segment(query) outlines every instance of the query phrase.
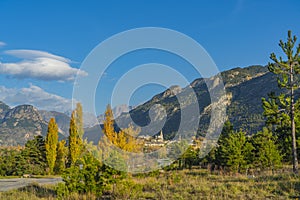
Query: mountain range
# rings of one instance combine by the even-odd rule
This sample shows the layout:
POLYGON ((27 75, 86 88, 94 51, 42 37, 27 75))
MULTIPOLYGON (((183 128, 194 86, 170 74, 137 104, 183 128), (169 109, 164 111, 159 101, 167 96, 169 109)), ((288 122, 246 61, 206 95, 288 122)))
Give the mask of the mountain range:
MULTIPOLYGON (((266 97, 272 91, 279 93, 280 91, 277 86, 277 80, 274 74, 269 73, 267 67, 258 65, 244 68, 236 68, 222 72, 220 74, 226 89, 226 94, 227 116, 237 130, 241 129, 246 130, 248 134, 252 134, 263 128, 265 119, 262 114, 263 111, 261 101, 261 97, 266 97)), ((210 120, 210 112, 211 102, 206 83, 209 78, 200 78, 195 80, 188 86, 184 88, 177 86, 173 86, 161 93, 156 95, 146 102, 134 108, 130 108, 125 105, 121 105, 113 110, 117 123, 125 126, 131 117, 135 123, 140 126, 145 126, 150 123, 149 111, 152 106, 159 104, 164 107, 167 115, 165 124, 163 128, 163 133, 165 138, 172 138, 177 131, 180 120, 181 109, 178 101, 176 97, 177 94, 184 94, 188 87, 192 87, 197 95, 200 111, 202 116, 200 120, 198 134, 204 135, 210 120)), ((47 123, 51 117, 55 118, 60 129, 61 137, 67 136, 69 127, 69 116, 63 113, 51 111, 41 111, 30 105, 22 105, 11 108, 4 103, 0 101, 0 145, 23 145, 26 141, 34 136, 40 134, 45 135, 47 130, 47 123)), ((89 140, 96 140, 99 136, 99 126, 96 122, 92 122, 85 129, 85 134, 89 140)), ((97 120, 102 122, 105 115, 100 115, 97 120)), ((157 112, 157 117, 162 114, 157 112)), ((188 105, 189 99, 185 99, 188 105)))
MULTIPOLYGON (((261 100, 262 97, 266 97, 272 91, 279 94, 275 75, 269 72, 266 66, 252 66, 244 68, 236 68, 220 73, 226 90, 226 99, 223 103, 227 104, 227 116, 237 130, 242 129, 246 131, 250 134, 254 133, 261 129, 264 124, 264 118, 262 114, 263 110, 261 100)), ((184 88, 177 86, 172 87, 161 93, 156 95, 150 100, 127 113, 122 114, 116 121, 123 126, 132 118, 135 123, 140 126, 147 126, 150 122, 149 109, 156 104, 164 105, 167 115, 166 123, 163 128, 164 137, 168 139, 173 137, 177 130, 180 123, 180 115, 182 109, 175 95, 179 93, 184 93, 189 87, 193 88, 197 96, 201 115, 198 132, 199 135, 205 135, 207 129, 210 121, 211 102, 209 93, 205 82, 210 80, 210 78, 200 78, 195 80, 188 86, 184 88)), ((187 97, 184 101, 190 101, 187 97)))
MULTIPOLYGON (((55 111, 38 110, 38 109, 31 105, 21 105, 11 108, 3 102, 0 101, 0 145, 24 145, 28 139, 32 139, 37 135, 46 135, 48 123, 51 118, 55 118, 57 124, 59 128, 59 138, 67 138, 69 131, 70 116, 67 114, 55 111)), ((89 113, 84 113, 84 127, 87 129, 94 126, 100 122, 101 124, 105 116, 102 114, 97 117, 89 113)), ((113 108, 113 112, 115 117, 117 117, 123 113, 129 111, 129 107, 125 105, 121 105, 113 108)))

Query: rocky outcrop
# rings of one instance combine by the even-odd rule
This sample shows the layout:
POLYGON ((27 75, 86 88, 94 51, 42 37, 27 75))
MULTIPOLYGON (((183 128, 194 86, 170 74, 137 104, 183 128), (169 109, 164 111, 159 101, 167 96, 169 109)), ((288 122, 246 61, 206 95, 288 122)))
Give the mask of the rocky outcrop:
POLYGON ((8 110, 4 110, 0 113, 4 116, 1 120, 0 127, 0 145, 25 145, 26 141, 32 138, 37 135, 45 135, 47 130, 47 122, 44 121, 38 110, 34 107, 30 105, 20 105, 8 110))

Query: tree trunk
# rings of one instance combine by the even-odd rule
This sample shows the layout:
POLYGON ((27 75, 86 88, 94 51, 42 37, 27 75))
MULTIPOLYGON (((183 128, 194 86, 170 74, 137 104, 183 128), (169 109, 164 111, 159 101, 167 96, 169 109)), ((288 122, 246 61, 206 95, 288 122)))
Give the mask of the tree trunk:
POLYGON ((293 66, 291 63, 290 70, 290 74, 291 92, 291 114, 290 112, 291 118, 291 128, 292 138, 292 142, 293 166, 293 172, 296 174, 298 174, 298 164, 297 155, 296 138, 295 124, 294 117, 294 90, 293 85, 294 87, 293 78, 293 66))

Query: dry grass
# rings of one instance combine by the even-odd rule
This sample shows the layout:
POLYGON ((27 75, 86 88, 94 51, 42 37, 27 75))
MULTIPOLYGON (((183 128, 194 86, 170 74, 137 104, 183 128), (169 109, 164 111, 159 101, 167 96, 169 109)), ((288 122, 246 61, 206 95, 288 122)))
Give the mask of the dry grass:
POLYGON ((183 170, 185 171, 169 172, 153 177, 146 177, 142 178, 138 177, 134 177, 123 181, 117 184, 114 188, 113 194, 116 199, 289 199, 296 196, 300 196, 300 178, 290 174, 267 176, 263 176, 251 178, 242 175, 236 176, 222 176, 209 174, 204 170, 183 170))
MULTIPOLYGON (((195 170, 172 171, 150 176, 133 176, 123 180, 114 185, 111 191, 106 192, 107 195, 99 199, 186 199, 270 199, 289 199, 300 196, 300 181, 299 177, 289 173, 273 175, 263 175, 253 178, 241 175, 231 176, 225 176, 210 174, 205 170, 193 169, 195 170)), ((15 200, 22 199, 55 199, 54 186, 42 187, 34 185, 22 189, 9 192, 0 193, 0 199, 11 199, 15 200)), ((72 194, 67 199, 97 199, 94 195, 84 195, 72 194)))
POLYGON ((55 193, 54 186, 41 186, 37 184, 31 184, 31 185, 21 188, 17 190, 14 190, 6 192, 0 192, 0 199, 10 200, 36 200, 45 199, 50 200, 55 199, 55 193))

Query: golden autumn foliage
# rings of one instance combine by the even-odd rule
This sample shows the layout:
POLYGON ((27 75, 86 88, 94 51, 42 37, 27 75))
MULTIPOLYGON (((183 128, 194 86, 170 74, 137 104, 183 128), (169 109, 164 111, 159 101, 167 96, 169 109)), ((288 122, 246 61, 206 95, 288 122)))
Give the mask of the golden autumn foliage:
POLYGON ((49 173, 52 174, 53 172, 54 167, 56 160, 57 154, 56 150, 57 152, 58 134, 58 126, 56 123, 54 118, 51 118, 48 125, 48 131, 46 136, 45 145, 46 153, 46 157, 49 169, 49 173))
POLYGON ((57 149, 57 155, 55 165, 55 173, 59 174, 62 173, 65 168, 66 158, 67 153, 67 149, 65 145, 66 143, 66 141, 64 140, 62 140, 58 142, 57 149))
POLYGON ((76 162, 79 156, 80 152, 80 148, 78 144, 79 144, 78 139, 78 132, 75 121, 75 111, 73 111, 71 117, 70 123, 69 136, 69 158, 71 165, 74 165, 76 162))
POLYGON ((103 126, 103 131, 106 137, 104 137, 100 140, 99 144, 100 148, 103 147, 107 147, 113 145, 122 149, 123 150, 130 152, 141 152, 143 145, 134 137, 137 136, 140 131, 140 129, 136 129, 131 125, 130 124, 128 128, 120 130, 119 132, 116 132, 114 128, 114 122, 112 110, 110 106, 109 104, 105 112, 105 118, 103 126))
POLYGON ((84 133, 83 130, 83 124, 82 111, 82 107, 80 103, 78 103, 76 109, 72 112, 71 116, 69 134, 69 160, 71 165, 74 165, 79 158, 82 152, 83 148, 83 142, 82 138, 84 133))

